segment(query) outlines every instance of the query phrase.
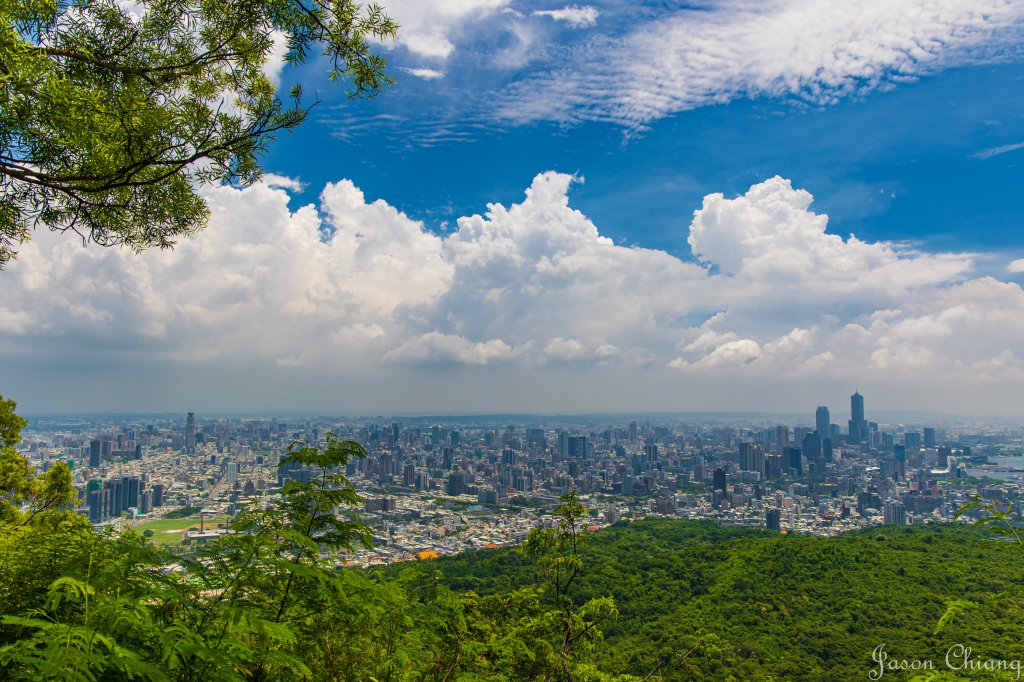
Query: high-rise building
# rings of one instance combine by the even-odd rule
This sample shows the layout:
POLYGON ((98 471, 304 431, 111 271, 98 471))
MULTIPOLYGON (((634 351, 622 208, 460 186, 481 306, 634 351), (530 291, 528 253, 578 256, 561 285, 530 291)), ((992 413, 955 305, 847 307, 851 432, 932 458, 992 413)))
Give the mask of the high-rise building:
POLYGON ((758 472, 764 475, 764 455, 760 446, 747 442, 739 443, 739 449, 740 469, 744 471, 758 472))
POLYGON ((816 408, 815 419, 816 429, 821 439, 829 438, 831 436, 830 423, 830 413, 827 406, 820 406, 816 408))
POLYGON ((87 502, 89 510, 88 516, 91 523, 97 524, 109 518, 108 509, 108 491, 104 489, 97 489, 88 491, 87 502))
POLYGON ((164 488, 163 484, 155 484, 151 487, 153 498, 152 502, 154 507, 162 506, 164 501, 164 488))
POLYGON ((789 445, 789 431, 788 427, 780 425, 776 427, 776 453, 783 454, 789 445))
POLYGON ((803 475, 802 456, 802 450, 798 447, 787 447, 784 452, 784 465, 786 469, 792 469, 796 471, 797 475, 803 475))
POLYGON ((539 450, 543 450, 546 446, 545 431, 541 428, 530 428, 526 430, 527 447, 539 450))
POLYGON ((659 451, 657 443, 647 443, 645 446, 645 457, 648 461, 653 462, 657 462, 659 459, 659 451))
POLYGON ((713 489, 722 491, 724 493, 727 487, 727 480, 726 471, 721 468, 716 468, 713 473, 713 489))
POLYGON ((777 509, 769 509, 766 513, 766 528, 769 530, 777 531, 781 530, 781 512, 777 509))
POLYGON ((863 443, 868 440, 868 426, 865 419, 864 404, 864 398, 856 391, 851 397, 851 418, 849 421, 849 442, 855 445, 863 443))
POLYGON ((925 427, 923 430, 923 439, 925 448, 936 448, 936 432, 934 427, 925 427))
POLYGON ((886 502, 883 507, 883 514, 884 524, 906 526, 906 510, 905 505, 901 502, 886 502))
POLYGON ((126 510, 130 508, 138 508, 140 495, 143 488, 141 480, 137 477, 132 477, 124 476, 122 479, 122 510, 126 510))
POLYGON ((190 454, 195 453, 196 449, 196 429, 195 414, 190 411, 187 415, 185 430, 184 449, 185 453, 190 454))
POLYGON ((566 432, 559 433, 559 450, 562 459, 579 458, 585 458, 587 454, 588 442, 588 437, 585 435, 571 435, 566 432))
POLYGON ((831 438, 826 437, 821 440, 822 460, 826 463, 831 463, 834 461, 833 456, 833 442, 831 438))
POLYGON ((101 442, 97 439, 90 440, 89 449, 89 467, 95 469, 99 469, 101 464, 101 442))
POLYGON ((949 466, 949 459, 953 453, 950 447, 943 445, 937 449, 938 460, 937 461, 939 467, 944 469, 949 466))
POLYGON ((857 511, 862 516, 867 516, 867 509, 880 509, 882 505, 880 496, 876 493, 867 491, 860 491, 857 495, 857 511))
POLYGON ((801 449, 803 457, 809 461, 815 463, 819 463, 822 458, 822 442, 820 437, 817 432, 805 433, 801 443, 801 449))
POLYGON ((465 472, 451 472, 447 479, 445 491, 447 495, 460 495, 466 493, 468 477, 465 472))
POLYGON ((769 455, 764 458, 764 477, 767 479, 776 479, 782 477, 783 465, 783 455, 769 455))

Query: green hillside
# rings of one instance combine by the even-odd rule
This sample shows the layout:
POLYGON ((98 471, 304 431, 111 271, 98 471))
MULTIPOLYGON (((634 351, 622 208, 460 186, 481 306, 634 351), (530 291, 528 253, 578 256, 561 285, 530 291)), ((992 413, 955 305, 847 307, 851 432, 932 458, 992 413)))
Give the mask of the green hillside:
MULTIPOLYGON (((938 671, 949 673, 944 657, 951 646, 961 644, 972 647, 972 659, 1024 659, 1024 596, 1021 589, 1024 555, 1018 546, 987 540, 987 535, 963 526, 883 527, 833 538, 770 535, 758 530, 720 528, 707 522, 647 521, 629 524, 621 523, 594 534, 581 552, 585 568, 575 596, 578 602, 603 594, 614 597, 620 618, 604 627, 605 641, 594 658, 603 671, 644 676, 660 664, 666 679, 865 679, 872 666, 872 651, 881 644, 892 657, 933 661, 938 671), (932 635, 949 601, 966 600, 975 604, 957 615, 938 635, 932 635), (673 672, 666 671, 676 660, 696 645, 691 656, 673 672)), ((493 550, 444 559, 434 564, 454 590, 489 594, 506 591, 532 582, 535 570, 515 550, 493 550)), ((910 673, 887 672, 884 679, 911 679, 910 673)), ((1015 671, 1002 671, 996 679, 1013 679, 1015 671)))

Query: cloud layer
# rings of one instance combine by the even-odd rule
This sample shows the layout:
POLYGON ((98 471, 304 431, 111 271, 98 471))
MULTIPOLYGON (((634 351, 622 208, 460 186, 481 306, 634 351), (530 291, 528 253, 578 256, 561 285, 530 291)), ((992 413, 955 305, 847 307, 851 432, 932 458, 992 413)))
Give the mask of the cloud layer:
MULTIPOLYGON (((813 212, 811 195, 778 176, 755 185, 738 198, 709 194, 693 216, 687 239, 695 259, 686 262, 662 251, 616 245, 569 203, 572 176, 550 172, 537 175, 520 204, 488 206, 485 214, 463 217, 449 236, 436 235, 380 199, 370 200, 348 179, 324 187, 318 204, 288 209, 293 181, 278 177, 244 190, 217 188, 208 195, 214 213, 209 230, 171 251, 133 255, 122 250, 87 247, 59 235, 39 231, 5 273, 0 313, 0 357, 5 365, 40 364, 53 357, 73 358, 81 371, 127 359, 154 367, 205 367, 211 381, 230 381, 218 368, 227 364, 272 369, 287 381, 302 382, 308 371, 332 377, 387 375, 395 409, 431 409, 402 402, 402 381, 456 371, 478 392, 492 372, 521 372, 535 378, 530 390, 553 390, 574 375, 609 387, 657 380, 665 410, 679 405, 667 376, 676 378, 678 392, 711 385, 739 390, 759 380, 779 387, 812 381, 841 385, 900 384, 902 390, 934 398, 937 386, 949 392, 951 407, 973 394, 999 396, 1024 380, 1024 292, 1018 284, 975 275, 971 255, 922 253, 901 245, 865 242, 828 231, 827 217, 813 212)), ((495 408, 531 410, 529 394, 510 392, 495 408)))
POLYGON ((673 11, 629 29, 625 35, 597 36, 573 51, 572 59, 513 86, 501 100, 499 115, 511 122, 605 120, 639 128, 656 119, 682 111, 741 98, 780 97, 825 105, 951 66, 1000 58, 1017 51, 1024 26, 1024 5, 1014 0, 908 0, 896 3, 885 0, 838 3, 828 0, 719 0, 696 8, 673 11))

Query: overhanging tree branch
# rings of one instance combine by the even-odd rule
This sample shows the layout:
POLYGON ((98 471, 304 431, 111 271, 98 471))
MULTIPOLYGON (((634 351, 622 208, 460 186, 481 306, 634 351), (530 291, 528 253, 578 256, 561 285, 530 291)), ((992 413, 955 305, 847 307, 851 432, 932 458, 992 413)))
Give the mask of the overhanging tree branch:
POLYGON ((57 230, 73 229, 99 244, 123 244, 136 249, 168 245, 205 227, 209 212, 197 193, 198 185, 223 182, 252 183, 262 175, 260 157, 277 133, 299 126, 316 103, 301 104, 299 87, 292 90, 294 102, 286 107, 263 71, 278 34, 288 36, 288 62, 302 63, 315 45, 330 59, 329 79, 346 78, 353 86, 350 97, 372 97, 391 84, 383 58, 373 52, 367 37, 393 38, 398 26, 375 5, 364 6, 351 0, 225 0, 220 4, 191 0, 140 0, 141 15, 130 15, 113 0, 89 0, 76 4, 13 3, 0 11, 0 267, 16 254, 17 247, 37 225, 57 230))

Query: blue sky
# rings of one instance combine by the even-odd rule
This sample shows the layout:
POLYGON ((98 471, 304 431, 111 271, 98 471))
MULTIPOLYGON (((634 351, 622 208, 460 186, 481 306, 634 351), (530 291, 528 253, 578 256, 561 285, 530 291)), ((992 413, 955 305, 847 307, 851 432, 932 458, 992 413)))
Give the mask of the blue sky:
MULTIPOLYGON (((565 128, 548 122, 486 128, 454 121, 445 123, 452 132, 464 131, 468 138, 426 146, 406 141, 410 130, 422 133, 416 124, 391 123, 372 126, 343 139, 334 136, 338 127, 326 112, 314 112, 311 123, 273 148, 266 164, 270 170, 307 181, 307 191, 296 195, 296 201, 312 201, 324 184, 342 177, 352 178, 370 197, 383 198, 434 230, 460 216, 483 211, 488 202, 512 203, 540 168, 581 175, 587 181, 573 191, 573 203, 617 241, 664 249, 686 258, 689 214, 712 191, 732 196, 777 173, 814 193, 816 208, 830 216, 834 231, 874 240, 915 240, 932 249, 1020 248, 1024 243, 1021 212, 1012 191, 1024 181, 1024 147, 983 158, 977 155, 1024 142, 1024 64, 1016 63, 950 69, 892 90, 844 100, 830 106, 810 107, 787 98, 760 98, 704 107, 654 122, 649 130, 635 132, 614 124, 587 123, 565 128)), ((352 116, 409 116, 410 101, 441 100, 454 95, 438 81, 423 81, 398 72, 401 83, 372 102, 331 102, 318 107, 340 106, 352 116)))
POLYGON ((34 410, 336 410, 356 413, 497 411, 812 410, 818 404, 844 405, 856 387, 878 408, 1019 414, 1024 359, 1024 234, 1019 190, 1024 180, 1024 3, 1001 0, 871 0, 842 4, 821 0, 543 3, 508 0, 395 0, 384 7, 403 24, 397 41, 383 46, 398 84, 372 101, 351 101, 323 79, 324 63, 270 69, 284 88, 298 81, 321 99, 300 131, 280 137, 266 157, 267 182, 245 190, 209 189, 213 218, 207 231, 170 253, 142 255, 81 246, 42 232, 1 277, 13 295, 0 304, 0 389, 34 410))

